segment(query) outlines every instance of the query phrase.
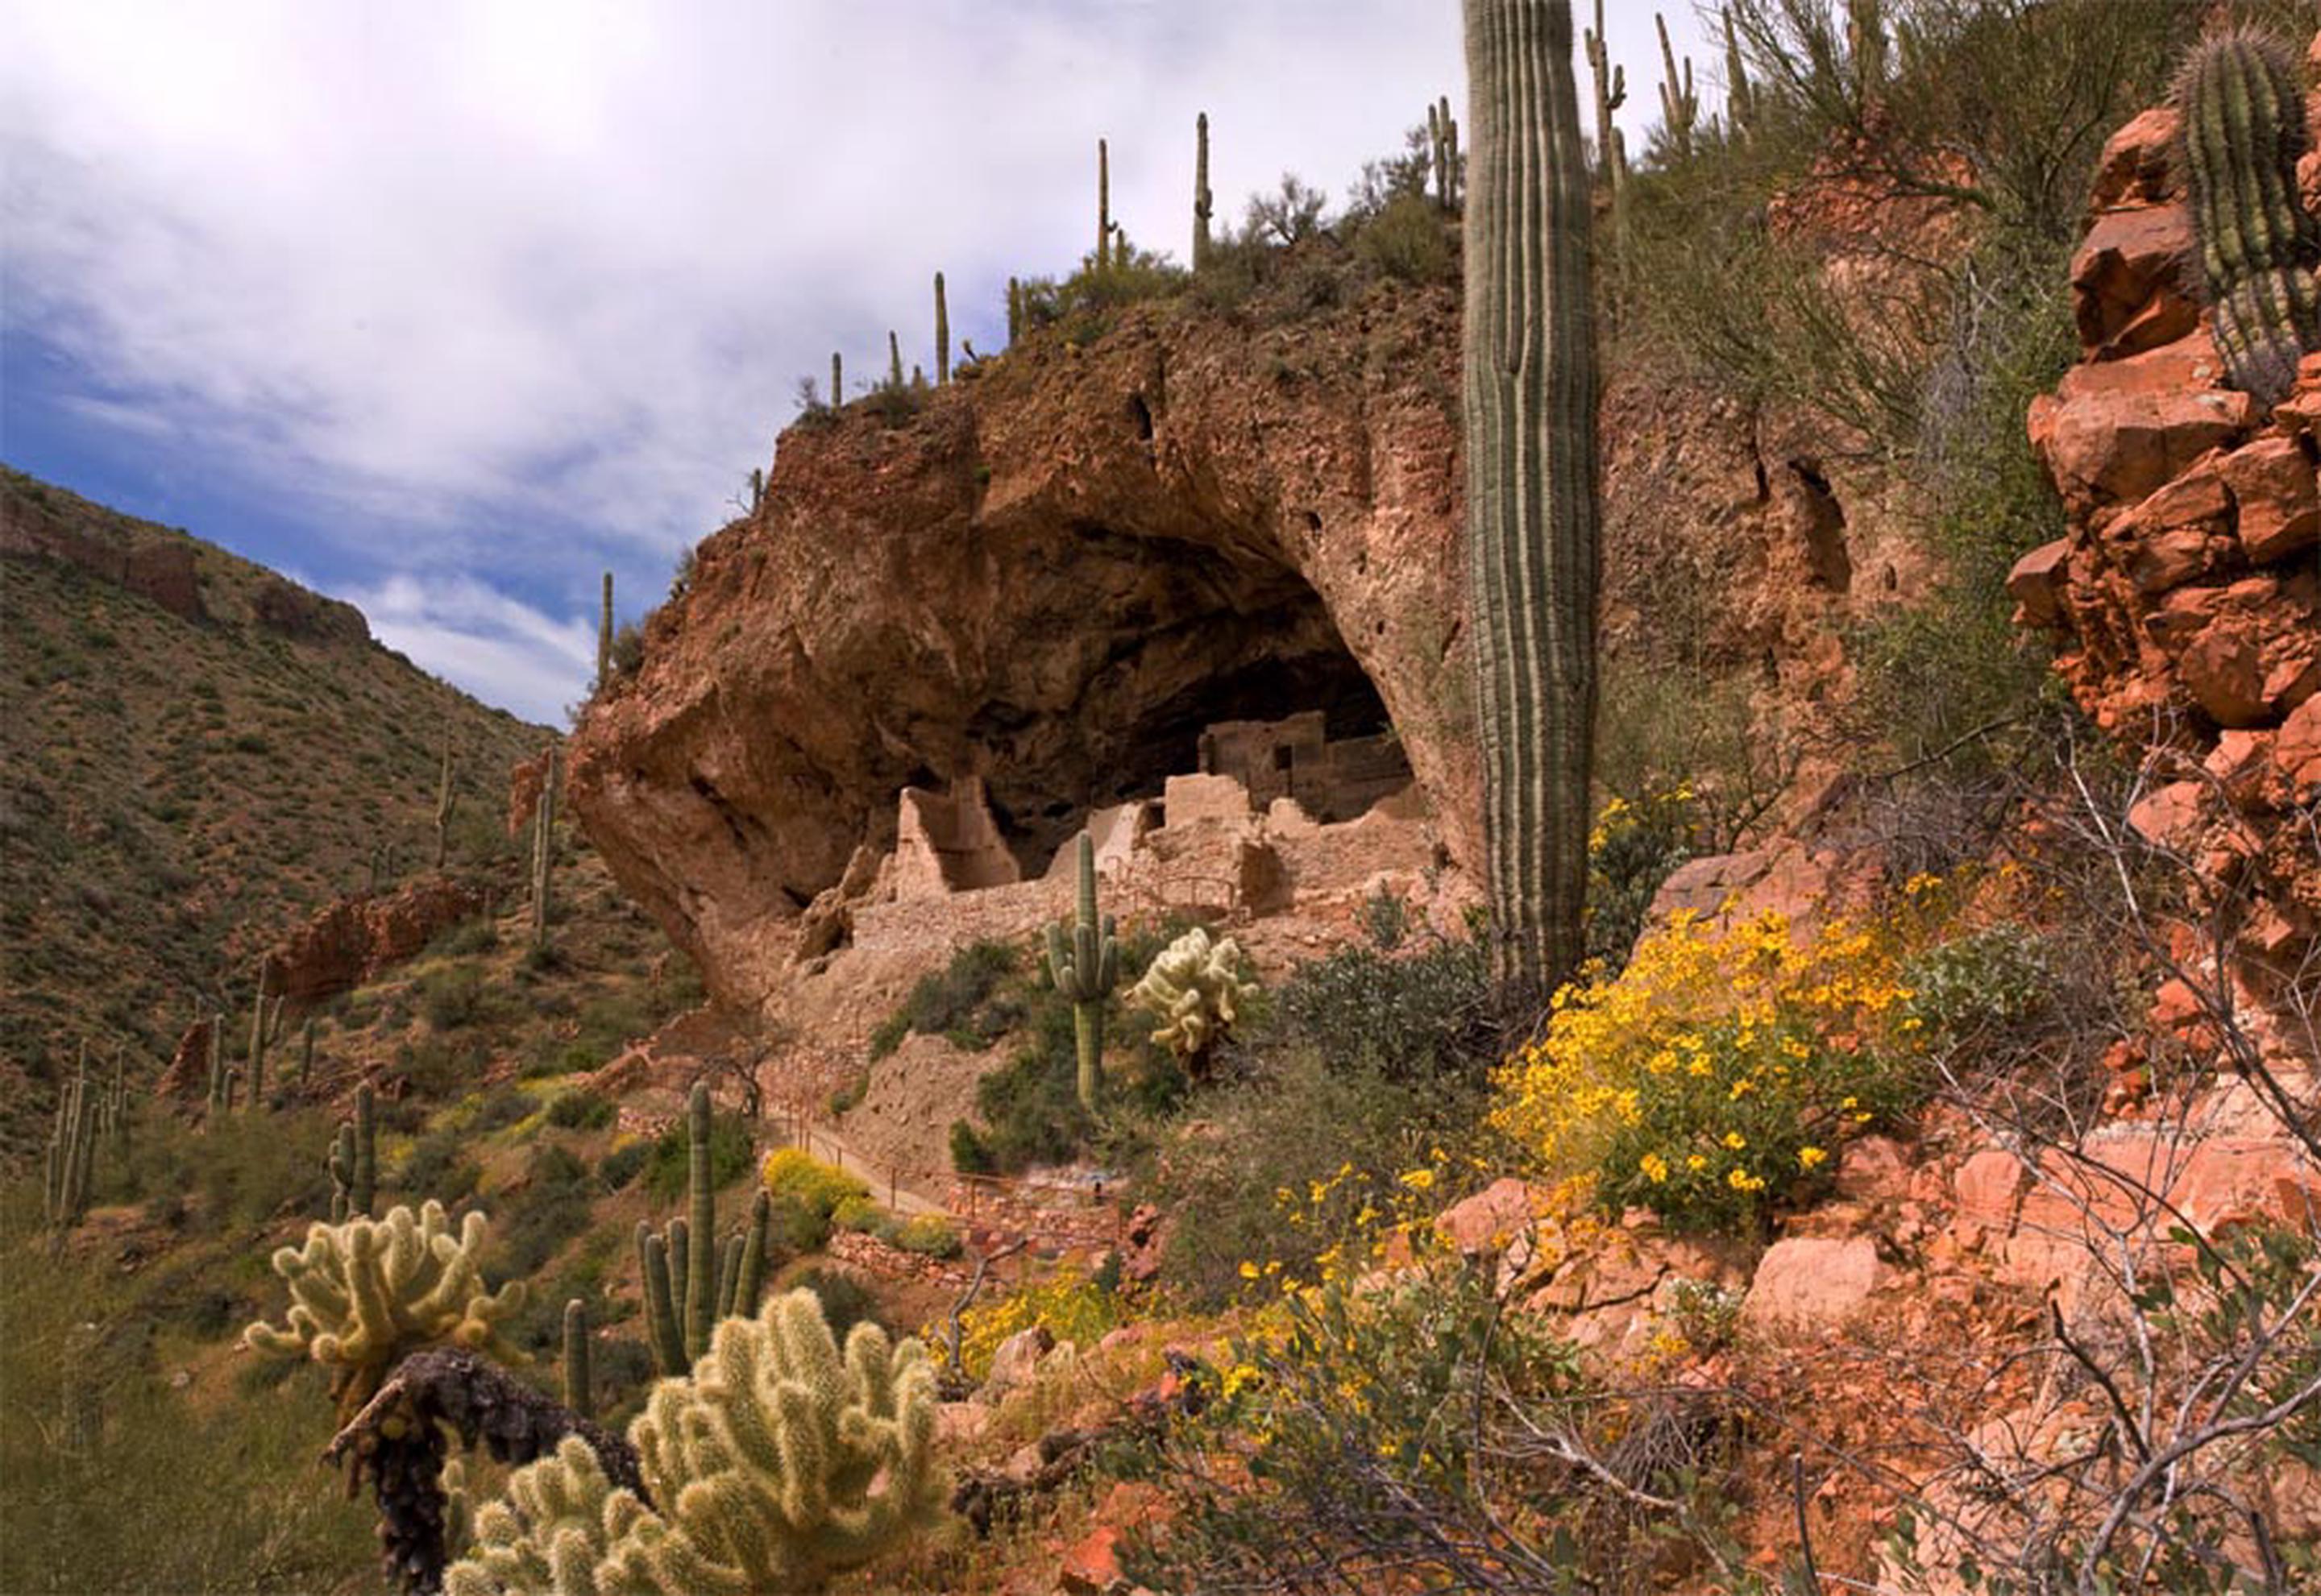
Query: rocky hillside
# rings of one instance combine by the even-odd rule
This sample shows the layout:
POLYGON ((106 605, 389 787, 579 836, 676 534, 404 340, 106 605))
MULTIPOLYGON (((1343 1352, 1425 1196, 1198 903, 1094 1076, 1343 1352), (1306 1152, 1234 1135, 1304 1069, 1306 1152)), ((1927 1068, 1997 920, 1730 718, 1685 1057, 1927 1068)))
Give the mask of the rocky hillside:
POLYGON ((449 837, 451 862, 464 867, 514 863, 503 822, 506 773, 545 733, 465 696, 372 639, 361 613, 183 532, 122 515, 12 470, 0 476, 0 568, 7 612, 0 711, 0 1061, 42 1081, 86 1039, 102 1056, 124 1044, 141 1058, 165 1057, 198 1003, 239 1002, 255 955, 333 898, 431 865, 440 758, 450 746, 457 799, 449 837))

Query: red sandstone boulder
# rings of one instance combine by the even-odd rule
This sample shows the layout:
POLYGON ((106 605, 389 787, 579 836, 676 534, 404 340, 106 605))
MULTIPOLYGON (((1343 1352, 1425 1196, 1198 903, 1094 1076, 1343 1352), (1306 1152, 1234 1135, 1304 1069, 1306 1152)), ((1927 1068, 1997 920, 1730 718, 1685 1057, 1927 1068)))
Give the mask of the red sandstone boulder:
POLYGON ((2059 539, 2036 548, 2017 560, 2006 579, 2008 591, 2021 607, 2021 623, 2052 628, 2063 621, 2062 592, 2068 578, 2071 547, 2069 539, 2059 539))
POLYGON ((2157 204, 2173 196, 2174 146, 2181 129, 2181 114, 2171 106, 2147 110, 2120 127, 2106 143, 2099 156, 2091 195, 2091 207, 2099 212, 2117 206, 2157 204))
POLYGON ((2052 398, 2034 403, 2030 421, 2032 435, 2070 509, 2083 516, 2111 505, 2141 500, 2171 481, 2213 448, 2227 444, 2253 425, 2256 411, 2249 395, 2213 386, 2221 367, 2207 337, 2198 332, 2179 341, 2130 358, 2082 365, 2067 373, 2052 398))
POLYGON ((2071 278, 2078 334, 2090 358, 2112 359, 2144 352, 2182 338, 2198 328, 2199 309, 2183 291, 2183 266, 2193 247, 2189 218, 2181 207, 2170 205, 2109 212, 2098 217, 2072 260, 2071 278))
POLYGON ((2287 558, 2321 540, 2321 501, 2316 501, 2316 467, 2296 439, 2275 435, 2257 440, 2225 457, 2222 474, 2232 493, 2236 512, 2235 530, 2242 549, 2251 563, 2261 565, 2287 558))
POLYGON ((266 956, 268 988, 300 1008, 342 993, 420 952, 441 933, 481 913, 486 902, 479 889, 443 875, 426 875, 384 897, 360 895, 336 899, 266 956))
POLYGON ((1789 1238, 1776 1243, 1761 1259, 1743 1309, 1744 1320, 1763 1328, 1779 1328, 1825 1332, 1835 1330, 1864 1303, 1881 1281, 1881 1268, 1873 1239, 1864 1235, 1843 1238, 1789 1238))

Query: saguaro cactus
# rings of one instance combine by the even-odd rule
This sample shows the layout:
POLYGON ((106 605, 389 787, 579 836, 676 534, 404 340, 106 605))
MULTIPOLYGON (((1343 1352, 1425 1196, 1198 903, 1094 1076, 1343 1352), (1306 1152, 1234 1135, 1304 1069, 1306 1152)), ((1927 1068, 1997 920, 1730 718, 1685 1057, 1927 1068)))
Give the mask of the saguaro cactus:
POLYGON ((636 1231, 649 1343, 663 1376, 683 1376, 707 1348, 716 1324, 728 1317, 754 1312, 761 1286, 770 1220, 770 1199, 761 1188, 754 1197, 747 1226, 719 1242, 711 1156, 712 1122, 710 1095, 706 1082, 696 1082, 687 1100, 688 1210, 687 1217, 672 1219, 660 1234, 641 1221, 636 1231))
POLYGON ((1597 365, 1590 270, 1590 207, 1570 59, 1572 26, 1569 0, 1465 0, 1464 17, 1474 131, 1465 269, 1463 371, 1469 569, 1484 771, 1486 859, 1493 911, 1495 973, 1518 988, 1540 993, 1570 977, 1582 958, 1590 767, 1596 694, 1595 621, 1598 574, 1597 365))
POLYGON ((589 1317, 584 1299, 570 1298, 564 1308, 562 1336, 562 1382, 564 1405, 584 1419, 595 1418, 589 1317))
POLYGON ((600 693, 610 680, 614 625, 614 576, 610 570, 602 572, 599 624, 597 644, 596 685, 600 693))
POLYGON ((535 808, 532 894, 532 946, 537 949, 546 946, 551 916, 551 893, 554 855, 554 825, 560 757, 559 746, 551 739, 548 746, 541 791, 535 808))
POLYGON ((1094 269, 1100 275, 1109 269, 1111 227, 1109 194, 1108 144, 1104 139, 1098 141, 1098 222, 1094 269))
POLYGON ((377 1169, 375 1094, 368 1084, 359 1086, 353 1120, 341 1122, 325 1163, 333 1183, 331 1218, 333 1224, 370 1214, 377 1169))
POLYGON ((1691 155, 1691 134, 1697 117, 1698 102, 1693 81, 1692 64, 1688 56, 1684 59, 1680 68, 1672 50, 1663 17, 1656 11, 1654 19, 1664 65, 1664 78, 1659 90, 1663 116, 1663 126, 1670 150, 1681 160, 1691 155))
POLYGON ((1450 98, 1446 94, 1439 99, 1437 107, 1441 149, 1438 168, 1438 187, 1440 202, 1445 210, 1455 209, 1460 203, 1462 190, 1462 173, 1458 122, 1452 113, 1450 98))
POLYGON ((266 985, 268 968, 266 960, 262 957, 259 963, 257 987, 253 1002, 253 1013, 247 1059, 249 1093, 248 1106, 252 1111, 264 1107, 264 1061, 268 1038, 269 995, 266 985))
POLYGON ((1023 296, 1020 279, 1012 276, 1008 281, 1007 317, 1008 337, 1011 345, 1020 337, 1023 330, 1023 296))
POLYGON ((843 404, 842 358, 840 352, 833 350, 831 360, 831 405, 833 410, 840 408, 843 404))
POLYGON ((1624 149, 1614 119, 1614 113, 1625 103, 1625 68, 1610 62, 1604 20, 1604 0, 1594 0, 1594 27, 1584 33, 1584 46, 1593 81, 1598 181, 1608 190, 1615 190, 1625 179, 1624 149))
MULTIPOLYGON (((445 869, 448 855, 448 828, 457 801, 452 782, 452 759, 450 736, 447 730, 441 755, 436 803, 433 814, 434 839, 433 869, 440 874, 445 869)), ((609 621, 611 603, 611 576, 607 571, 605 580, 605 628, 600 631, 597 685, 600 691, 605 680, 609 656, 609 621)))
POLYGON ((896 331, 889 329, 889 367, 887 382, 890 389, 899 393, 904 387, 906 379, 899 348, 898 337, 896 331))
POLYGON ((76 1223, 86 1209, 93 1165, 98 1108, 86 1071, 85 1047, 82 1063, 74 1078, 61 1088, 44 1171, 45 1211, 50 1225, 61 1229, 76 1223))
POLYGON ((1073 1003, 1078 1065, 1077 1092, 1083 1107, 1092 1115, 1099 1110, 1105 1005, 1117 980, 1117 948, 1114 917, 1098 920, 1093 842, 1085 830, 1079 838, 1077 918, 1069 944, 1062 926, 1051 923, 1047 929, 1047 948, 1051 975, 1057 990, 1073 1003))
MULTIPOLYGON (((1727 121, 1733 138, 1745 142, 1752 134, 1757 120, 1758 102, 1756 93, 1748 77, 1745 59, 1740 48, 1730 5, 1721 10, 1725 42, 1727 95, 1727 121)), ((1597 0, 1599 17, 1602 0, 1597 0)))
POLYGON ((2312 268, 2321 250, 2313 217, 2300 204, 2295 169, 2307 141, 2298 76, 2285 49, 2262 34, 2237 30, 2210 37, 2191 50, 2179 77, 2178 96, 2184 113, 2183 157, 2204 287, 2213 310, 2213 336, 2231 384, 2269 406, 2288 394, 2302 355, 2321 344, 2321 305, 2317 305, 2312 268))
POLYGON ((936 377, 938 386, 948 382, 951 365, 950 332, 943 272, 937 271, 933 277, 936 377))
POLYGON ((1193 195, 1194 230, 1192 249, 1193 270, 1198 272, 1206 267, 1211 249, 1210 223, 1213 213, 1213 196, 1209 185, 1209 131, 1207 115, 1205 112, 1197 114, 1197 153, 1193 195))

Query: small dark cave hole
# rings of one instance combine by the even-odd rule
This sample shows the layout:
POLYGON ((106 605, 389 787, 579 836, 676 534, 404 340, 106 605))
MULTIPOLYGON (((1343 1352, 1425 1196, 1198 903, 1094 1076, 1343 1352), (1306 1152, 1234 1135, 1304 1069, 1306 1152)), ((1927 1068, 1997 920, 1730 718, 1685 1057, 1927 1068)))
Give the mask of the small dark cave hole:
POLYGON ((1132 394, 1129 398, 1130 413, 1141 440, 1149 442, 1155 437, 1154 420, 1147 402, 1141 394, 1132 394))

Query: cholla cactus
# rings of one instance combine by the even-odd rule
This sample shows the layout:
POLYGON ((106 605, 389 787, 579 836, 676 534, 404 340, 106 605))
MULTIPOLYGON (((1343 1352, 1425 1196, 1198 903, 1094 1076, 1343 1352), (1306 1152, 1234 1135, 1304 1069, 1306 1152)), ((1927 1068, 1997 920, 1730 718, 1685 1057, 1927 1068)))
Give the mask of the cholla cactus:
POLYGON ((1161 951, 1127 997, 1129 1002, 1151 1012, 1162 1022, 1151 1038, 1185 1061, 1201 1058, 1235 1022, 1241 1010, 1259 988, 1241 975, 1241 952, 1231 937, 1212 940, 1206 928, 1195 927, 1161 951))
POLYGON ((282 1247, 273 1255, 273 1269, 288 1283, 292 1301, 283 1328, 259 1321, 244 1329, 243 1344, 257 1352, 282 1357, 305 1356, 334 1368, 333 1387, 344 1412, 350 1412, 374 1393, 384 1376, 404 1356, 425 1345, 446 1344, 503 1353, 495 1325, 522 1304, 523 1282, 511 1282, 496 1294, 486 1291, 478 1261, 487 1226, 483 1214, 470 1211, 455 1237, 441 1203, 431 1200, 417 1213, 399 1205, 381 1221, 358 1216, 338 1225, 312 1224, 303 1248, 282 1247))
POLYGON ((577 1437, 510 1477, 507 1499, 477 1512, 471 1551, 446 1572, 446 1596, 600 1596, 819 1590, 834 1573, 866 1560, 933 1518, 942 1491, 933 1455, 934 1371, 915 1339, 894 1347, 875 1325, 857 1324, 842 1355, 814 1294, 801 1290, 771 1301, 759 1319, 726 1320, 690 1378, 661 1382, 630 1431, 654 1508, 610 1483, 592 1450, 577 1437))

